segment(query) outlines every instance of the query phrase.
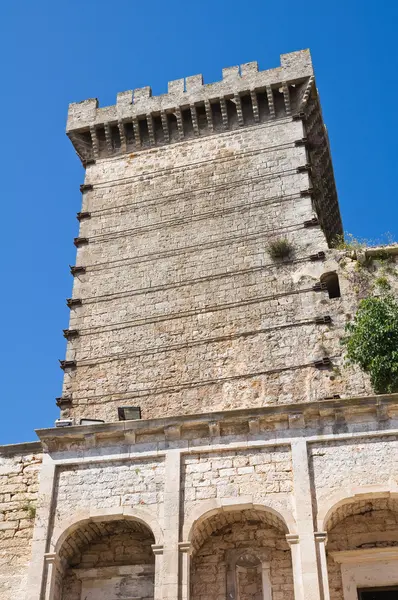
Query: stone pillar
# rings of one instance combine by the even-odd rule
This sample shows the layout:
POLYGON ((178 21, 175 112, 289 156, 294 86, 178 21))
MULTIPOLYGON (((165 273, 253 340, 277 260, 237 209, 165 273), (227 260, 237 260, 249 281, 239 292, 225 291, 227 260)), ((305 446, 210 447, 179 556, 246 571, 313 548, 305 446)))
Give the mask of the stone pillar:
POLYGON ((181 542, 179 545, 180 554, 181 580, 180 594, 179 598, 182 600, 190 600, 190 559, 192 550, 190 542, 181 542))
POLYGON ((179 584, 179 525, 181 477, 180 478, 181 458, 180 450, 167 450, 165 461, 165 479, 164 502, 164 545, 162 567, 162 580, 161 584, 162 592, 161 598, 164 600, 175 600, 178 598, 179 584))
POLYGON ((46 579, 47 583, 45 587, 44 596, 44 600, 61 600, 59 596, 59 591, 60 591, 57 587, 57 571, 62 571, 57 555, 53 553, 45 553, 46 579))
POLYGON ((295 600, 321 600, 316 548, 314 536, 314 532, 311 489, 308 460, 307 445, 306 440, 299 439, 292 442, 293 481, 294 485, 297 526, 297 531, 299 538, 299 548, 298 552, 300 557, 302 586, 304 595, 296 596, 295 600))
POLYGON ((315 535, 315 540, 317 544, 318 555, 321 572, 321 584, 323 595, 323 600, 330 600, 330 594, 328 573, 327 562, 326 545, 327 541, 327 532, 316 532, 315 535))
POLYGON ((29 565, 26 594, 26 600, 43 600, 49 598, 49 588, 51 589, 55 575, 54 561, 47 562, 45 557, 49 540, 49 529, 52 510, 55 473, 55 465, 48 454, 44 454, 42 466, 40 473, 39 487, 35 523, 32 541, 32 557, 29 565))
POLYGON ((226 565, 226 598, 229 600, 237 600, 238 594, 238 579, 237 575, 235 562, 229 560, 226 565))
POLYGON ((157 545, 153 544, 152 547, 155 557, 155 565, 154 588, 154 600, 162 600, 162 584, 163 562, 163 545, 157 545))
POLYGON ((294 591, 294 600, 304 600, 305 598, 303 586, 302 575, 301 562, 299 542, 299 536, 296 534, 286 534, 286 539, 289 544, 291 550, 292 562, 293 577, 294 591))

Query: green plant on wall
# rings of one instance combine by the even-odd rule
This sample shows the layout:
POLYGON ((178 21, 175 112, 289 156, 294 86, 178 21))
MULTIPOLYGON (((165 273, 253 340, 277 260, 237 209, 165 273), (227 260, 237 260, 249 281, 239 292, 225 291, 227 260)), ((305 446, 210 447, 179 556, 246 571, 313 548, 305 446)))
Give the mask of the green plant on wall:
POLYGON ((371 296, 361 301, 354 319, 346 325, 346 335, 342 342, 346 348, 346 358, 348 363, 358 365, 362 370, 370 375, 371 383, 376 393, 392 393, 398 391, 398 303, 391 294, 387 293, 379 297, 371 296))
POLYGON ((293 251, 293 246, 287 238, 279 238, 271 241, 268 247, 268 251, 272 259, 276 260, 277 259, 281 259, 290 257, 293 251))

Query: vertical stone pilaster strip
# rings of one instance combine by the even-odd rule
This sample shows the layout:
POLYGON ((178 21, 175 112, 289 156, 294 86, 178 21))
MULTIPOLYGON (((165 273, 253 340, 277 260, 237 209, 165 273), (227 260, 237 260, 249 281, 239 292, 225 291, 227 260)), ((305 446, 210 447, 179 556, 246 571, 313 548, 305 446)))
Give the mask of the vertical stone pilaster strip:
POLYGON ((98 140, 96 132, 96 128, 92 125, 90 128, 91 142, 92 140, 93 155, 94 159, 98 159, 99 157, 99 149, 98 140))
POLYGON ((285 107, 286 115, 289 116, 291 115, 291 110, 290 95, 288 86, 286 82, 283 82, 282 85, 285 107))
POLYGON ((263 600, 272 600, 272 593, 270 573, 270 563, 263 561, 261 565, 262 582, 263 590, 263 600))
POLYGON ((179 595, 180 600, 190 600, 190 559, 192 552, 192 548, 190 542, 181 542, 179 546, 181 561, 181 576, 180 597, 179 595))
POLYGON ((169 131, 167 115, 166 115, 165 111, 161 111, 161 119, 163 132, 164 142, 166 143, 170 143, 170 135, 169 131))
POLYGON ((193 127, 194 132, 195 136, 199 136, 199 128, 197 116, 196 106, 193 104, 191 104, 190 107, 191 116, 193 127))
POLYGON ((138 119, 137 118, 133 118, 133 126, 134 132, 135 144, 136 148, 140 148, 141 146, 141 139, 140 135, 138 119))
POLYGON ((154 600, 162 600, 162 589, 163 567, 163 546, 152 545, 152 549, 154 553, 155 557, 155 571, 154 592, 154 600))
POLYGON ((221 110, 223 127, 224 129, 228 129, 228 116, 226 102, 224 97, 220 97, 219 102, 220 100, 220 106, 221 110))
POLYGON ((301 563, 300 551, 299 542, 299 536, 296 534, 289 534, 285 536, 290 547, 292 559, 293 582, 294 588, 294 600, 305 600, 305 597, 303 585, 301 563))
POLYGON ((179 584, 179 531, 180 499, 181 478, 180 474, 181 466, 181 454, 179 450, 172 449, 167 451, 165 459, 165 478, 164 501, 164 518, 163 522, 164 538, 164 545, 162 567, 162 600, 175 600, 178 598, 179 584))
POLYGON ((54 585, 52 580, 55 576, 55 569, 51 569, 52 578, 47 577, 47 569, 49 565, 45 559, 46 552, 48 551, 48 547, 50 531, 49 531, 53 506, 53 501, 55 478, 55 465, 48 454, 44 454, 40 475, 36 515, 32 540, 31 561, 28 569, 26 593, 26 600, 41 600, 46 597, 47 592, 44 588, 45 584, 49 588, 54 585))
POLYGON ((148 129, 149 137, 151 146, 155 146, 156 144, 154 129, 153 123, 153 119, 152 114, 148 114, 146 117, 148 129))
POLYGON ((326 548, 327 538, 327 532, 316 532, 315 535, 315 540, 317 544, 319 562, 321 569, 321 582, 323 595, 322 596, 323 600, 330 600, 330 593, 328 573, 327 562, 326 548))
POLYGON ((272 89, 270 85, 267 85, 266 88, 267 99, 271 118, 275 118, 275 109, 273 96, 272 89))
POLYGON ((209 100, 205 100, 205 103, 204 101, 206 115, 208 126, 210 131, 214 132, 214 128, 213 119, 211 105, 209 100))
POLYGON ((297 526, 297 531, 299 538, 299 550, 301 573, 302 586, 305 591, 305 596, 296 596, 295 600, 321 600, 320 589, 320 579, 318 570, 317 555, 314 534, 314 526, 312 506, 311 484, 309 470, 307 446, 306 440, 300 439, 292 442, 291 449, 292 449, 293 483, 295 494, 295 498, 297 526))
POLYGON ((45 555, 46 568, 47 578, 47 583, 44 595, 44 600, 62 600, 56 590, 56 583, 57 571, 63 572, 60 561, 56 554, 50 553, 45 555))
POLYGON ((256 123, 260 122, 259 110, 258 106, 257 95, 255 91, 256 90, 251 90, 250 93, 251 100, 254 119, 256 123))
POLYGON ((127 150, 127 141, 126 137, 124 124, 123 121, 119 121, 118 124, 119 133, 120 137, 121 145, 121 151, 124 152, 127 150))
POLYGON ((238 93, 234 95, 234 98, 237 112, 238 122, 240 127, 244 126, 244 121, 242 107, 240 95, 238 93))
POLYGON ((179 134, 179 139, 182 140, 184 139, 184 133, 182 117, 180 106, 175 109, 175 114, 177 121, 177 126, 179 134))

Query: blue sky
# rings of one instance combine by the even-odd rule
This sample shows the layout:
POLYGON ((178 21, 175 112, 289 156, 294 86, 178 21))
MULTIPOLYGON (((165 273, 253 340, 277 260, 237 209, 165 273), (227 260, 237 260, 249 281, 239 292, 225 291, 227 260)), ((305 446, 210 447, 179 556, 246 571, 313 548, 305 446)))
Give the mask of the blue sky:
POLYGON ((398 239, 397 166, 397 62, 396 35, 398 8, 397 2, 341 1, 253 0, 249 3, 230 2, 134 2, 130 0, 2 0, 0 8, 1 95, 0 100, 2 121, 0 149, 2 210, 1 254, 3 258, 1 295, 2 339, 0 359, 2 416, 0 423, 0 445, 35 439, 34 429, 51 426, 58 415, 54 400, 61 392, 62 373, 57 358, 64 358, 65 344, 61 331, 68 326, 69 313, 64 300, 71 294, 72 280, 67 266, 76 260, 73 239, 77 234, 76 213, 80 207, 79 185, 85 174, 64 132, 68 103, 97 96, 102 106, 113 104, 119 91, 150 85, 154 94, 166 92, 167 81, 203 72, 205 82, 220 80, 222 67, 257 60, 262 69, 278 66, 280 53, 311 47, 326 123, 328 127, 345 230, 362 237, 375 238, 389 231, 398 239))

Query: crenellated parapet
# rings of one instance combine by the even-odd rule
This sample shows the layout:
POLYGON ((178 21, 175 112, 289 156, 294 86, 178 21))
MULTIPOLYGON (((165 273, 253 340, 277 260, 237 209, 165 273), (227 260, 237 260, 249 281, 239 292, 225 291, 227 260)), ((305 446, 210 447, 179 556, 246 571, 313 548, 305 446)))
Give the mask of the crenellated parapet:
POLYGON ((281 67, 259 72, 257 61, 224 69, 222 81, 204 85, 202 75, 196 75, 169 82, 167 94, 152 96, 150 86, 119 93, 116 105, 100 108, 96 98, 69 105, 67 133, 84 165, 94 162, 99 159, 116 156, 171 144, 262 124, 281 119, 300 119, 303 123, 304 138, 296 141, 296 145, 306 145, 308 164, 303 166, 310 176, 311 186, 308 192, 313 198, 313 205, 329 243, 342 233, 342 226, 327 134, 321 112, 309 49, 281 55, 281 67))
POLYGON ((90 99, 69 105, 67 132, 82 162, 126 152, 181 141, 185 139, 256 124, 268 120, 289 116, 300 109, 300 104, 309 80, 313 75, 311 58, 308 50, 281 55, 281 67, 259 72, 257 61, 223 69, 223 77, 221 81, 205 85, 201 74, 169 82, 167 94, 152 96, 150 86, 118 93, 116 105, 100 108, 97 99, 90 99))

